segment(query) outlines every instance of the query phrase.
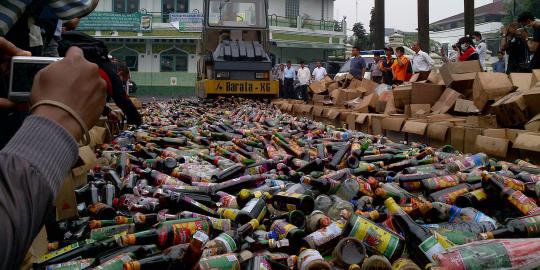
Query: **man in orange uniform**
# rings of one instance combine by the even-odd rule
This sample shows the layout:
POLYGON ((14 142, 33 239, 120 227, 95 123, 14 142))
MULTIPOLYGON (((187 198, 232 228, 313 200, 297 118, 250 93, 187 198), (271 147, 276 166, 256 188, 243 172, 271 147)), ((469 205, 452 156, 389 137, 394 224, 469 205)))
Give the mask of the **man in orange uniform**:
POLYGON ((400 47, 396 48, 396 58, 393 65, 392 66, 392 70, 394 75, 394 79, 393 83, 397 85, 401 85, 406 79, 408 67, 410 63, 408 59, 404 54, 405 52, 403 47, 400 47))

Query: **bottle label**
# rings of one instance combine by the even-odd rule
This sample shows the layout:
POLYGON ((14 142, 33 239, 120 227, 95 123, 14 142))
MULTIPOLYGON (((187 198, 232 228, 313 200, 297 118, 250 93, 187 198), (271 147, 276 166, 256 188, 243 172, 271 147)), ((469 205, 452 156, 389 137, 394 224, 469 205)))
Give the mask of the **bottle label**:
POLYGON ((323 261, 324 260, 320 253, 316 250, 311 249, 307 249, 300 253, 297 260, 298 269, 301 270, 305 270, 308 264, 309 264, 314 261, 319 260, 323 261))
POLYGON ((429 238, 422 242, 419 246, 420 249, 433 264, 434 262, 433 255, 441 252, 445 250, 438 241, 435 236, 430 236, 429 238))
POLYGON ((235 255, 219 255, 221 256, 216 256, 204 258, 201 259, 199 263, 200 270, 240 270, 240 263, 236 257, 235 255))
POLYGON ((522 214, 527 215, 531 215, 536 213, 540 210, 539 208, 534 201, 519 191, 515 191, 515 192, 511 194, 508 198, 508 201, 518 209, 522 214))
POLYGON ((110 260, 95 268, 93 269, 100 270, 122 270, 123 268, 124 263, 129 262, 133 260, 129 255, 125 254, 121 254, 110 260))
POLYGON ((228 218, 232 220, 236 220, 237 215, 239 211, 238 209, 223 209, 220 214, 223 218, 224 217, 228 218))
POLYGON ((189 229, 190 233, 193 234, 198 231, 202 231, 207 234, 209 234, 209 226, 208 222, 201 220, 196 220, 196 221, 177 223, 171 225, 175 228, 185 228, 189 229))
POLYGON ((396 250, 400 241, 399 237, 381 228, 374 223, 364 218, 357 216, 354 224, 349 236, 354 237, 363 242, 386 257, 391 258, 396 250))
POLYGON ((539 237, 540 235, 540 216, 532 216, 534 217, 530 217, 519 219, 522 223, 527 229, 527 233, 528 237, 539 237))
POLYGON ((135 229, 133 224, 121 224, 123 225, 118 225, 105 227, 101 228, 93 229, 90 234, 90 239, 97 241, 100 241, 111 237, 115 235, 122 235, 128 233, 132 233, 135 229))
POLYGON ((210 217, 207 218, 210 220, 210 221, 213 228, 214 229, 222 231, 227 231, 232 229, 232 224, 231 220, 227 219, 218 219, 210 217))
POLYGON ((74 243, 72 244, 67 246, 52 252, 48 253, 44 255, 39 258, 38 263, 42 263, 56 257, 75 249, 79 248, 80 247, 79 243, 74 243))
MULTIPOLYGON (((189 229, 187 228, 183 228, 176 226, 172 226, 173 233, 173 237, 172 242, 175 245, 188 243, 191 238, 191 233, 189 229)), ((158 235, 158 246, 162 247, 167 245, 168 240, 168 234, 169 230, 166 225, 160 231, 158 235)))
POLYGON ((236 243, 233 238, 229 235, 225 233, 223 233, 221 234, 214 240, 222 242, 226 249, 227 253, 231 253, 236 251, 237 248, 236 243))
POLYGON ((487 195, 484 191, 483 189, 480 189, 476 190, 470 193, 479 201, 482 201, 486 199, 487 199, 487 195))
POLYGON ((443 195, 438 198, 434 198, 436 199, 436 201, 445 203, 450 204, 454 204, 456 200, 459 196, 468 192, 467 188, 465 187, 466 188, 459 189, 452 192, 447 193, 443 195))
POLYGON ((318 230, 305 237, 305 240, 310 244, 311 248, 316 248, 324 244, 341 235, 343 231, 343 226, 340 225, 340 223, 335 222, 324 228, 318 230))
POLYGON ((467 246, 467 245, 460 247, 458 251, 437 255, 438 259, 437 259, 445 269, 465 269, 470 270, 493 269, 511 269, 513 266, 508 252, 503 243, 497 242, 491 242, 483 244, 467 246), (483 254, 480 256, 477 254, 483 254))
POLYGON ((94 260, 95 259, 80 259, 82 260, 71 261, 47 266, 46 270, 76 270, 85 269, 89 267, 93 264, 94 260))
POLYGON ((259 200, 258 198, 254 198, 252 199, 246 204, 242 210, 248 213, 251 213, 254 208, 257 204, 257 203, 259 200))
POLYGON ((263 207, 259 214, 256 218, 259 222, 260 223, 261 223, 263 219, 267 212, 267 208, 266 205, 264 206, 263 207))
POLYGON ((271 230, 275 232, 279 237, 280 240, 286 238, 287 234, 292 230, 297 228, 296 226, 286 222, 283 220, 276 220, 272 225, 272 226, 271 230))
POLYGON ((438 190, 458 185, 460 182, 459 176, 453 175, 447 175, 449 176, 435 177, 437 178, 426 179, 423 183, 426 188, 430 190, 438 190))

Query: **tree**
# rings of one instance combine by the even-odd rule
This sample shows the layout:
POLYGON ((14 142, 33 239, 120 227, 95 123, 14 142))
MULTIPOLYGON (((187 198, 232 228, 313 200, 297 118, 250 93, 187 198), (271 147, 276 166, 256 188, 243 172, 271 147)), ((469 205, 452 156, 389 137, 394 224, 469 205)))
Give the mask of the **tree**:
POLYGON ((372 47, 370 38, 365 29, 363 24, 359 22, 359 23, 354 24, 353 28, 353 32, 356 39, 355 46, 359 47, 364 50, 368 50, 372 47))
POLYGON ((371 16, 369 24, 370 30, 370 34, 369 34, 372 45, 374 48, 374 44, 373 39, 375 35, 374 34, 375 30, 375 26, 376 14, 375 7, 372 7, 371 12, 370 11, 371 16))
POLYGON ((519 15, 523 12, 528 11, 532 13, 536 18, 540 18, 540 1, 536 0, 504 0, 505 10, 509 11, 507 15, 503 18, 503 22, 506 24, 512 21, 515 21, 519 15), (515 15, 514 12, 514 2, 515 4, 515 15))

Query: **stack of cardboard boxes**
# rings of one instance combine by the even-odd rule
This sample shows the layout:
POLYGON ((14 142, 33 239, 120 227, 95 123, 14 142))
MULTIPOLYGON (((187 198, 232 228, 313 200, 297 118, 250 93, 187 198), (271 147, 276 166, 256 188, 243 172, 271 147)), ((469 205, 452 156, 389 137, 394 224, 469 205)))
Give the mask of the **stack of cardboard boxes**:
POLYGON ((435 147, 451 144, 458 150, 467 153, 484 152, 493 156, 504 158, 526 157, 540 160, 540 70, 535 70, 532 74, 516 73, 509 76, 501 73, 481 72, 481 64, 477 61, 444 64, 437 72, 433 72, 426 78, 414 77, 409 83, 390 89, 369 80, 360 81, 349 77, 337 78, 334 82, 328 78, 322 82, 317 82, 309 86, 314 96, 310 105, 299 101, 285 100, 274 100, 275 104, 284 111, 303 116, 340 127, 344 126, 370 134, 381 134, 397 141, 423 142, 435 147))

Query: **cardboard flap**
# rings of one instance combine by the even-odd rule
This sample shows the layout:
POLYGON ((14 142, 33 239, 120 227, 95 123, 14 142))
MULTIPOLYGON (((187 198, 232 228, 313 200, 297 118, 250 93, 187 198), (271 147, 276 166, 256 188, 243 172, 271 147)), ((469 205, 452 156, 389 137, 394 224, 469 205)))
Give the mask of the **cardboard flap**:
POLYGON ((507 139, 507 133, 506 129, 486 129, 483 131, 483 135, 488 137, 504 139, 507 139))
POLYGON ((522 92, 527 92, 531 89, 532 79, 533 74, 531 73, 512 73, 509 75, 513 85, 517 87, 517 91, 522 92))
POLYGON ((440 141, 445 141, 447 137, 448 131, 450 127, 445 125, 439 124, 429 124, 427 128, 427 134, 428 138, 440 141))
POLYGON ((309 89, 315 94, 319 94, 324 92, 327 90, 326 87, 325 82, 321 81, 315 81, 309 85, 309 89))
POLYGON ((366 89, 368 93, 375 91, 375 89, 380 85, 371 80, 363 79, 360 86, 365 89, 366 89))
POLYGON ((514 144, 513 148, 538 152, 540 152, 540 134, 536 133, 523 133, 518 135, 514 143, 514 144))
POLYGON ((401 131, 403 123, 404 123, 405 119, 405 117, 387 117, 382 120, 382 129, 384 130, 397 131, 401 131))
POLYGON ((353 78, 349 85, 348 89, 355 89, 361 86, 362 85, 362 81, 355 78, 353 78))
POLYGON ((76 167, 72 169, 72 173, 76 176, 82 175, 87 173, 90 170, 95 167, 97 163, 97 159, 95 154, 93 150, 88 146, 84 146, 79 148, 79 158, 76 164, 76 167))
POLYGON ((411 104, 427 104, 434 105, 438 101, 442 94, 445 89, 445 87, 441 85, 434 84, 428 83, 413 83, 411 95, 411 104))
POLYGON ((442 66, 439 70, 441 76, 446 86, 449 87, 456 81, 470 80, 474 80, 474 74, 474 73, 478 72, 482 72, 482 68, 479 61, 467 61, 465 62, 459 62, 447 63, 442 66), (473 75, 457 76, 464 73, 469 73, 473 75))
POLYGON ((510 141, 507 139, 496 138, 478 135, 476 139, 476 149, 478 152, 482 152, 490 155, 494 155, 500 157, 506 157, 508 149, 509 143, 510 141))
POLYGON ((428 123, 413 121, 406 121, 402 129, 403 132, 421 135, 424 135, 427 127, 428 125, 428 123))
POLYGON ((506 74, 502 73, 494 73, 482 72, 477 74, 473 87, 473 97, 475 106, 481 110, 483 109, 486 104, 489 100, 495 100, 506 95, 511 92, 514 88, 512 83, 506 74))
POLYGON ((363 113, 359 114, 358 114, 355 120, 356 123, 363 124, 365 123, 366 119, 368 119, 369 114, 363 113))
POLYGON ((529 131, 536 131, 534 132, 540 131, 540 114, 538 114, 530 120, 525 126, 525 129, 529 131))
POLYGON ((328 119, 333 120, 337 119, 341 113, 341 111, 333 109, 329 109, 331 110, 328 110, 327 117, 328 119))
POLYGON ((479 109, 475 106, 473 101, 462 99, 457 99, 454 109, 455 112, 470 113, 478 113, 479 111, 479 109))
POLYGON ((525 103, 527 105, 528 111, 532 114, 530 115, 535 115, 540 113, 540 89, 536 88, 532 89, 523 95, 525 103))
POLYGON ((457 100, 459 98, 462 96, 460 93, 450 88, 447 88, 443 93, 439 99, 431 109, 433 113, 439 114, 443 114, 447 112, 453 107, 457 100))
POLYGON ((316 117, 321 116, 322 113, 324 109, 324 107, 320 106, 314 106, 312 110, 312 116, 318 116, 316 117))
POLYGON ((538 114, 535 116, 530 120, 529 120, 528 124, 529 123, 540 121, 540 114, 538 114))

